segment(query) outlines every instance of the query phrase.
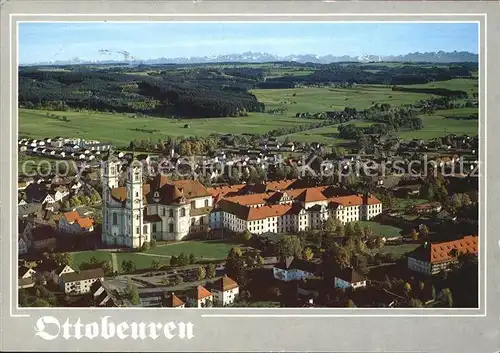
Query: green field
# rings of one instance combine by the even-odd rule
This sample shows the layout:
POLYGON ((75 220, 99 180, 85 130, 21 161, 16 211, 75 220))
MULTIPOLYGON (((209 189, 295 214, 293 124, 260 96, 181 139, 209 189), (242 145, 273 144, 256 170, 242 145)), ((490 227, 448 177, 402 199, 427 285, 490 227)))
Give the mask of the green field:
POLYGON ((402 85, 401 87, 417 88, 442 88, 452 90, 459 90, 467 92, 472 99, 472 93, 478 93, 478 82, 477 78, 465 79, 467 78, 461 78, 459 79, 453 79, 445 81, 440 81, 432 82, 424 84, 406 85, 402 85))
POLYGON ((79 137, 104 141, 116 144, 118 146, 128 145, 130 141, 143 139, 155 141, 166 136, 206 136, 212 133, 263 133, 277 128, 311 124, 318 122, 311 119, 301 119, 289 116, 274 115, 262 113, 250 113, 248 117, 232 118, 184 119, 180 121, 162 118, 133 118, 123 114, 75 112, 51 112, 58 115, 65 116, 71 121, 64 122, 47 117, 45 111, 37 110, 20 109, 20 119, 19 134, 34 138, 52 137, 56 136, 79 137), (159 130, 154 133, 131 130, 135 128, 153 130, 159 130), (184 124, 189 124, 189 128, 184 128, 184 124))
POLYGON ((231 249, 231 248, 240 246, 241 245, 214 241, 193 241, 191 242, 174 244, 163 246, 157 246, 156 248, 149 251, 146 253, 167 256, 177 256, 182 253, 191 254, 191 253, 199 260, 203 258, 214 259, 225 259, 231 249))
POLYGON ((346 107, 350 107, 358 109, 367 109, 375 103, 388 103, 394 106, 413 103, 417 101, 429 98, 431 95, 426 94, 395 91, 389 86, 375 85, 361 85, 355 88, 316 88, 312 87, 308 88, 278 89, 256 89, 251 91, 258 99, 259 101, 265 103, 266 109, 287 108, 287 115, 295 116, 296 113, 301 113, 308 112, 312 113, 329 111, 342 110, 346 107))
MULTIPOLYGON (((445 136, 449 134, 455 134, 460 135, 464 134, 471 135, 477 135, 478 133, 479 125, 478 120, 463 120, 447 119, 443 114, 447 111, 439 111, 431 115, 421 115, 423 122, 424 128, 417 131, 403 131, 398 133, 398 136, 404 139, 428 139, 445 136)), ((464 109, 470 109, 469 107, 464 109)))
MULTIPOLYGON (((130 115, 122 114, 83 112, 50 112, 60 116, 65 116, 70 120, 66 122, 46 116, 47 112, 42 110, 19 109, 20 120, 19 135, 31 138, 53 137, 57 135, 101 140, 115 144, 118 148, 126 146, 133 140, 148 140, 157 141, 168 136, 206 136, 213 133, 263 133, 280 128, 319 123, 316 119, 295 118, 297 113, 313 113, 337 110, 342 110, 346 107, 365 109, 376 103, 388 103, 394 106, 416 102, 434 96, 427 94, 393 91, 390 86, 374 85, 360 85, 352 88, 329 88, 259 89, 252 90, 258 99, 266 105, 266 110, 281 108, 286 110, 284 114, 250 113, 248 117, 231 118, 187 119, 177 120, 166 118, 134 118, 130 115), (133 130, 146 128, 149 132, 133 130)), ((424 129, 417 131, 402 131, 397 135, 405 139, 427 139, 442 136, 449 133, 476 135, 478 130, 478 120, 457 120, 445 118, 455 116, 467 116, 477 113, 477 108, 463 108, 438 111, 431 115, 422 115, 424 129)), ((338 138, 337 126, 329 126, 288 135, 290 139, 300 142, 318 142, 330 144, 340 144, 348 142, 338 138)), ((464 90, 470 94, 477 91, 477 79, 454 79, 453 80, 406 86, 420 88, 445 88, 455 90, 464 90)), ((271 69, 280 74, 307 74, 307 70, 301 71, 281 67, 271 69)))
POLYGON ((384 225, 376 222, 370 221, 359 221, 360 226, 364 228, 364 227, 369 226, 372 230, 374 235, 378 236, 391 237, 399 236, 401 231, 401 229, 393 226, 388 225, 384 225))
MULTIPOLYGON (((340 145, 349 143, 353 141, 340 138, 339 135, 338 128, 339 124, 327 126, 300 132, 279 137, 278 139, 281 140, 288 138, 293 141, 325 143, 327 144, 340 145)), ((369 126, 373 124, 372 122, 358 121, 352 121, 348 123, 350 123, 360 127, 365 126, 369 126)))

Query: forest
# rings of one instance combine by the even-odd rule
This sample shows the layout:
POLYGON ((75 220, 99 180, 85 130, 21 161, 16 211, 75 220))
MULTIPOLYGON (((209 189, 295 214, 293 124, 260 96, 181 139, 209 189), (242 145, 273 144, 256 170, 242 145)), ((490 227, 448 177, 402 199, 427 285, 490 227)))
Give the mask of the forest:
POLYGON ((466 63, 442 67, 421 65, 392 66, 376 65, 361 65, 353 63, 317 64, 288 64, 294 69, 274 76, 269 67, 254 67, 246 65, 210 66, 174 65, 130 67, 124 66, 105 66, 76 65, 57 68, 23 67, 19 68, 19 107, 31 109, 62 110, 89 110, 105 112, 133 113, 140 115, 152 115, 162 117, 204 118, 217 117, 244 117, 250 112, 265 112, 265 105, 249 92, 255 88, 286 88, 309 85, 354 84, 378 84, 393 85, 393 90, 400 90, 423 93, 431 93, 450 98, 467 98, 467 92, 442 89, 400 87, 395 85, 425 83, 467 77, 477 68, 477 64, 466 63))

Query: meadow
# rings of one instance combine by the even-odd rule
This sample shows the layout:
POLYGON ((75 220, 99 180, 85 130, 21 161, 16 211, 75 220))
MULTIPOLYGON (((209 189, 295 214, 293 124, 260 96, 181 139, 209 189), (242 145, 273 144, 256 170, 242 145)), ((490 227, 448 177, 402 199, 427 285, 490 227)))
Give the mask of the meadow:
MULTIPOLYGON (((49 117, 45 110, 19 109, 20 121, 18 135, 31 138, 39 138, 59 136, 76 137, 99 140, 112 143, 118 148, 123 148, 133 140, 148 140, 157 141, 168 136, 184 137, 195 136, 206 136, 213 133, 225 134, 264 133, 275 129, 300 125, 308 125, 321 122, 315 119, 296 118, 297 113, 312 113, 339 110, 349 107, 360 109, 365 109, 376 103, 386 103, 396 106, 407 104, 437 96, 419 93, 392 91, 391 86, 375 85, 361 85, 351 88, 317 87, 286 89, 255 89, 251 92, 266 105, 266 111, 284 107, 284 114, 258 113, 250 113, 245 117, 235 118, 175 119, 156 117, 135 118, 128 114, 93 112, 50 112, 61 117, 66 116, 69 121, 63 121, 49 117), (135 131, 142 128, 146 131, 135 131)), ((450 133, 476 135, 478 131, 478 120, 457 120, 446 117, 477 115, 477 108, 462 108, 438 111, 430 115, 421 115, 425 127, 418 131, 401 131, 396 134, 403 139, 428 139, 445 135, 450 133)), ((296 142, 317 142, 332 145, 347 144, 351 142, 338 138, 337 125, 333 125, 279 137, 282 140, 287 137, 296 142)), ((454 79, 453 80, 408 86, 419 88, 443 88, 466 91, 470 94, 477 92, 477 79, 454 79)), ((366 126, 371 123, 355 122, 366 126)))
POLYGON ((391 86, 373 85, 361 85, 351 88, 341 88, 315 87, 284 89, 255 89, 251 91, 258 99, 259 101, 264 103, 267 109, 286 108, 286 114, 295 116, 296 113, 301 113, 308 112, 312 113, 343 110, 346 107, 355 108, 359 110, 368 108, 376 103, 386 103, 396 106, 413 103, 419 100, 423 100, 433 96, 428 94, 393 91, 391 86))
POLYGON ((318 121, 310 119, 302 119, 290 116, 274 115, 262 113, 250 113, 248 117, 232 118, 186 119, 178 120, 163 118, 133 118, 125 114, 120 114, 84 112, 50 112, 58 115, 67 117, 70 122, 64 122, 47 117, 46 111, 36 110, 20 109, 19 135, 31 138, 39 138, 59 136, 76 137, 99 140, 115 144, 119 147, 127 146, 130 141, 143 139, 155 141, 166 136, 206 136, 213 133, 231 133, 235 134, 250 133, 262 133, 282 127, 317 123, 318 121), (144 128, 150 130, 158 130, 153 133, 132 130, 137 128, 144 128), (189 128, 184 128, 185 124, 189 124, 189 128))

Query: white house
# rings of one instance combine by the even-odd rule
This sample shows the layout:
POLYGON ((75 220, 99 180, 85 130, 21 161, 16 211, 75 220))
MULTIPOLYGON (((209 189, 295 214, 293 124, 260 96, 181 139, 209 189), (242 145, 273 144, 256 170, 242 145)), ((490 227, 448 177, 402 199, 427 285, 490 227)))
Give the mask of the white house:
POLYGON ((345 269, 334 276, 334 284, 335 288, 339 288, 344 289, 351 288, 355 289, 357 288, 366 287, 366 277, 359 273, 354 268, 350 267, 345 269))
POLYGON ((213 306, 212 305, 214 297, 212 293, 202 286, 198 286, 190 290, 186 296, 188 306, 200 308, 213 306))
POLYGON ((18 269, 19 278, 18 279, 18 288, 20 289, 33 287, 35 284, 37 273, 34 269, 24 266, 20 266, 18 269))
POLYGON ((299 280, 310 277, 314 276, 317 270, 317 265, 311 262, 292 257, 287 257, 284 261, 280 261, 279 263, 274 266, 273 271, 274 278, 280 280, 288 282, 288 281, 299 280))
POLYGON ((166 293, 162 301, 162 307, 179 308, 183 308, 185 307, 185 303, 178 297, 173 293, 167 294, 169 293, 166 293))
POLYGON ((27 253, 29 248, 29 245, 27 240, 25 237, 19 236, 18 245, 18 253, 19 255, 23 255, 27 253))
POLYGON ((52 280, 56 285, 60 285, 61 277, 63 275, 69 273, 73 273, 75 272, 70 266, 66 265, 65 266, 61 266, 58 268, 50 272, 50 277, 52 280))
POLYGON ((213 294, 215 302, 216 302, 221 306, 226 306, 234 302, 239 293, 239 286, 237 282, 230 278, 226 275, 221 278, 212 284, 210 288, 213 294))
POLYGON ((90 292, 92 284, 98 281, 104 281, 104 272, 102 268, 96 268, 77 272, 73 272, 65 273, 61 275, 60 287, 64 290, 66 294, 74 294, 79 295, 84 294, 90 292))

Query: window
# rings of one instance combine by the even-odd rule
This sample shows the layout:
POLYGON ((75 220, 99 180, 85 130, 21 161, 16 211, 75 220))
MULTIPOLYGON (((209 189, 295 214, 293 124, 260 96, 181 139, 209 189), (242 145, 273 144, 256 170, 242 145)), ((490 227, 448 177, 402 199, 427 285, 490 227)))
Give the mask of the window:
POLYGON ((163 216, 166 216, 166 210, 167 209, 163 208, 162 213, 163 216))
POLYGON ((152 229, 153 232, 156 232, 157 230, 156 224, 153 224, 152 229))
POLYGON ((139 197, 139 192, 136 192, 136 195, 134 196, 139 197))
POLYGON ((145 224, 145 226, 143 226, 143 233, 146 234, 148 233, 147 227, 148 228, 145 224))
POLYGON ((174 225, 173 224, 169 224, 169 231, 170 233, 174 232, 174 225))
POLYGON ((137 171, 135 174, 135 181, 139 181, 139 174, 137 171))
POLYGON ((195 219, 193 219, 195 218, 191 219, 191 225, 195 225, 195 219))
POLYGON ((136 233, 140 233, 140 227, 136 227, 136 233))
POLYGON ((203 225, 204 223, 204 219, 202 218, 200 218, 200 225, 203 225))
POLYGON ((170 209, 169 212, 169 217, 174 217, 174 214, 173 209, 170 209))
POLYGON ((184 217, 186 214, 186 212, 184 208, 182 208, 181 211, 181 217, 184 217))
POLYGON ((205 200, 205 207, 208 207, 209 205, 209 201, 207 200, 205 200))
POLYGON ((115 213, 113 213, 113 225, 117 225, 117 214, 115 213))

